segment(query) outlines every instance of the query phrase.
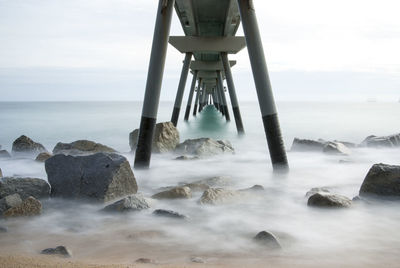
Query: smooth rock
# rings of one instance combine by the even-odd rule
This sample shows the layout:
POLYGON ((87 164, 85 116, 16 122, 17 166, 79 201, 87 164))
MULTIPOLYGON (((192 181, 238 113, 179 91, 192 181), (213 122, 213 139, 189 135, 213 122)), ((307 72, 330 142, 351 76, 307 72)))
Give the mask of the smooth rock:
POLYGON ((41 251, 41 254, 52 255, 60 255, 64 257, 72 257, 72 253, 71 252, 67 247, 63 246, 58 246, 55 248, 48 248, 41 251))
POLYGON ((265 231, 260 231, 253 239, 254 241, 261 245, 265 246, 270 249, 281 249, 281 246, 278 240, 272 233, 265 231))
POLYGON ((153 212, 154 215, 159 216, 171 218, 180 219, 185 219, 188 217, 184 215, 177 212, 170 210, 158 209, 153 212))
POLYGON ((6 150, 0 150, 0 158, 11 158, 11 154, 6 150))
POLYGON ((352 202, 350 199, 344 196, 340 195, 327 193, 328 194, 320 193, 316 193, 309 197, 308 202, 308 206, 321 207, 342 208, 346 208, 351 206, 352 202))
POLYGON ((317 151, 321 152, 323 149, 326 143, 327 142, 323 141, 319 140, 319 141, 304 139, 294 138, 291 149, 291 151, 295 152, 295 151, 299 152, 310 151, 317 151))
POLYGON ((347 155, 351 154, 351 150, 344 145, 344 144, 337 142, 327 142, 323 148, 323 152, 325 153, 334 154, 338 154, 347 155))
POLYGON ((22 200, 19 194, 11 194, 13 195, 9 195, 1 199, 0 200, 0 215, 5 211, 11 208, 19 205, 22 204, 22 200))
POLYGON ((147 202, 144 197, 140 194, 135 194, 123 198, 123 199, 117 201, 107 206, 103 209, 104 211, 113 212, 122 212, 139 211, 141 210, 150 208, 149 204, 147 202))
POLYGON ((40 215, 42 211, 42 205, 40 201, 31 196, 26 199, 19 205, 11 208, 7 210, 3 213, 3 216, 7 218, 9 217, 30 216, 40 215))
POLYGON ((53 150, 53 154, 57 154, 76 155, 74 156, 82 155, 86 155, 98 153, 102 152, 105 153, 113 153, 117 151, 114 149, 102 144, 87 140, 78 140, 71 143, 60 143, 62 142, 57 143, 53 150))
POLYGON ((22 135, 13 142, 12 147, 12 152, 15 153, 22 153, 37 154, 43 152, 47 152, 46 148, 41 144, 33 141, 33 140, 28 137, 24 135, 22 135))
POLYGON ((152 196, 152 198, 157 199, 188 199, 192 197, 191 189, 188 187, 175 187, 175 188, 161 192, 158 193, 152 196))
POLYGON ((35 160, 36 161, 40 162, 44 162, 48 159, 53 156, 51 153, 47 152, 43 152, 39 154, 38 154, 35 160))
POLYGON ((330 191, 328 188, 324 187, 317 187, 313 188, 308 191, 305 196, 308 197, 309 197, 317 193, 327 194, 331 192, 330 191))
POLYGON ((210 188, 204 192, 199 201, 200 204, 217 205, 227 203, 232 201, 236 198, 240 196, 241 194, 239 191, 229 190, 221 188, 210 188))
POLYGON ((45 167, 51 187, 51 196, 56 197, 75 199, 83 199, 106 202, 120 198, 137 192, 137 186, 135 177, 129 163, 126 158, 120 155, 112 153, 98 153, 93 155, 83 156, 75 156, 58 154, 46 160, 45 167))
POLYGON ((229 141, 218 140, 218 141, 214 140, 210 138, 201 138, 197 139, 189 139, 180 144, 176 148, 176 153, 187 155, 194 155, 202 157, 217 155, 226 153, 230 154, 234 154, 234 149, 229 141))
MULTIPOLYGON (((162 122, 156 124, 154 134, 152 145, 152 152, 159 153, 163 153, 173 151, 179 143, 179 133, 177 129, 172 122, 162 122)), ((130 133, 129 138, 129 144, 132 151, 136 149, 137 145, 139 130, 137 129, 130 133)))
POLYGON ((361 146, 372 147, 399 147, 400 145, 400 133, 396 134, 394 134, 387 136, 377 136, 371 135, 364 139, 364 140, 361 144, 361 146))
POLYGON ((9 177, 5 177, 0 179, 0 199, 5 197, 16 193, 20 195, 21 199, 24 200, 30 196, 39 199, 44 198, 48 198, 50 195, 50 186, 45 180, 37 178, 27 178, 9 177))
POLYGON ((400 196, 400 166, 396 165, 389 165, 381 163, 379 164, 375 164, 371 167, 366 176, 360 188, 359 195, 363 197, 374 196, 378 197, 399 198, 400 196))

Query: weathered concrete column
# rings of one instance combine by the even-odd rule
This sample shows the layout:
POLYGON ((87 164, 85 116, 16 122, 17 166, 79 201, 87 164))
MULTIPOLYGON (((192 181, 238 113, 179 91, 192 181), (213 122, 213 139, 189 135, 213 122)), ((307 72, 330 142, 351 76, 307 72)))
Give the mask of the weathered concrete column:
POLYGON ((260 107, 271 159, 274 170, 288 170, 288 163, 283 141, 279 124, 278 118, 271 86, 267 68, 256 16, 254 6, 252 0, 237 0, 249 55, 260 107))
POLYGON ((204 83, 203 87, 201 99, 199 111, 200 113, 204 107, 205 106, 207 93, 206 94, 207 87, 204 83))
POLYGON ((152 146, 152 142, 158 109, 160 94, 165 62, 172 15, 175 0, 159 0, 151 53, 147 79, 140 126, 137 149, 136 150, 134 166, 136 168, 148 168, 150 164, 152 146))
POLYGON ((215 87, 216 91, 218 97, 220 109, 221 114, 224 116, 225 116, 225 111, 224 109, 222 95, 220 94, 222 94, 220 89, 219 88, 218 83, 217 81, 216 88, 215 87))
POLYGON ((194 70, 192 82, 191 86, 188 100, 186 109, 185 114, 184 120, 187 121, 188 121, 190 112, 191 106, 192 101, 194 92, 197 79, 198 71, 196 70, 195 72, 194 70))
POLYGON ((184 92, 185 87, 189 70, 190 62, 192 55, 193 54, 189 52, 187 53, 186 53, 181 73, 181 75, 175 100, 174 108, 172 114, 171 121, 174 125, 176 128, 179 117, 180 110, 184 92))
POLYGON ((235 88, 233 80, 233 78, 230 66, 226 52, 222 52, 224 53, 221 53, 221 57, 224 68, 226 79, 227 84, 233 112, 237 129, 237 130, 239 134, 243 134, 244 133, 244 129, 241 116, 235 88))
POLYGON ((224 90, 223 83, 223 79, 221 73, 222 72, 218 70, 217 73, 217 87, 220 90, 222 99, 224 114, 226 118, 226 121, 230 121, 230 117, 227 105, 227 103, 224 90))
POLYGON ((213 103, 216 109, 219 111, 218 102, 218 98, 217 100, 215 89, 213 89, 212 93, 213 103))
POLYGON ((194 108, 193 112, 193 116, 196 116, 199 103, 200 95, 201 86, 202 82, 202 81, 201 77, 198 81, 198 85, 196 95, 194 108))

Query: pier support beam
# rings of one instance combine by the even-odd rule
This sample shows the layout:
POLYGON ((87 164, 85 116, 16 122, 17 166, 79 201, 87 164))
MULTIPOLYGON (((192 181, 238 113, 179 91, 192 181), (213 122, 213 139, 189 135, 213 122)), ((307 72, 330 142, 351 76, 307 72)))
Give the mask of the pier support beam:
POLYGON ((160 96, 161 87, 164 69, 167 49, 171 23, 172 14, 174 6, 175 0, 159 0, 152 46, 144 99, 137 147, 135 157, 134 168, 148 168, 150 164, 152 146, 152 142, 156 121, 160 96))
POLYGON ((267 68, 259 30, 254 7, 252 0, 237 0, 246 41, 247 46, 254 79, 265 131, 272 163, 274 170, 288 170, 288 163, 283 141, 279 124, 278 117, 267 68))
POLYGON ((195 103, 193 112, 193 116, 196 116, 199 102, 200 98, 200 93, 202 81, 201 77, 198 82, 198 85, 196 93, 195 103))
POLYGON ((223 85, 223 81, 221 73, 222 72, 218 70, 217 73, 217 87, 221 93, 222 100, 224 113, 226 120, 226 121, 230 121, 230 117, 229 112, 227 107, 227 103, 226 99, 223 85))
POLYGON ((204 83, 203 87, 201 99, 199 110, 200 113, 203 109, 205 105, 207 93, 206 94, 207 87, 204 83))
POLYGON ((184 121, 188 121, 190 113, 191 106, 193 97, 196 84, 198 71, 196 70, 195 72, 194 70, 192 82, 189 95, 187 104, 185 114, 184 121))
POLYGON ((238 133, 240 134, 244 134, 244 129, 241 116, 238 102, 232 74, 230 66, 227 55, 227 53, 223 52, 222 54, 221 52, 221 57, 224 68, 226 79, 227 84, 233 112, 237 129, 238 133))
POLYGON ((182 102, 184 92, 188 74, 192 54, 191 52, 187 52, 185 56, 180 79, 176 96, 175 101, 174 107, 171 119, 171 121, 174 125, 176 128, 179 117, 180 110, 182 102))

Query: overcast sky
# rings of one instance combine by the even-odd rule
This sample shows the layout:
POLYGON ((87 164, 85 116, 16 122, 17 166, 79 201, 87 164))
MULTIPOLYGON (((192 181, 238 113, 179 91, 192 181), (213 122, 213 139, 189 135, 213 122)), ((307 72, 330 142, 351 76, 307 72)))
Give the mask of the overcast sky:
MULTIPOLYGON (((158 0, 0 0, 0 100, 9 101, 32 100, 142 100, 147 72, 158 0)), ((400 97, 400 2, 396 0, 274 0, 254 0, 274 93, 277 100, 355 100, 364 101, 369 98, 388 101, 397 101, 400 97)), ((247 49, 229 57, 239 62, 233 69, 235 82, 240 100, 257 100, 247 53, 247 49)), ((162 100, 173 100, 178 82, 183 56, 169 45, 162 91, 162 100)), ((170 35, 183 35, 182 29, 175 13, 170 35)), ((238 34, 243 35, 241 27, 238 34)), ((191 84, 189 76, 187 87, 191 84)))

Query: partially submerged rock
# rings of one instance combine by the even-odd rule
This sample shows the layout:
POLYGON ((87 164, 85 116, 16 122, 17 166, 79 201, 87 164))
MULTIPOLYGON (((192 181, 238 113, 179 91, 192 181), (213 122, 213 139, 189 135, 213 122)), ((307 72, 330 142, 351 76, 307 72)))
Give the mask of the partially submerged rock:
POLYGON ((0 150, 0 158, 11 158, 11 154, 6 150, 0 150))
POLYGON ((191 191, 189 187, 175 187, 175 188, 168 190, 160 192, 152 196, 152 198, 157 199, 187 199, 192 197, 192 195, 191 191))
POLYGON ((144 197, 140 194, 135 194, 123 198, 123 199, 117 201, 107 206, 103 209, 104 211, 113 212, 122 212, 139 211, 141 210, 150 208, 149 204, 147 202, 144 197))
POLYGON ((245 192, 249 192, 247 193, 254 192, 260 192, 265 190, 263 186, 259 185, 253 185, 252 187, 238 190, 238 191, 245 192))
POLYGON ((281 249, 281 246, 278 240, 272 233, 265 231, 260 231, 253 239, 254 241, 261 245, 266 247, 270 249, 281 249))
POLYGON ((190 260, 191 262, 196 263, 206 263, 204 259, 200 257, 191 257, 190 260))
POLYGON ((98 153, 93 155, 83 156, 75 156, 59 154, 48 159, 45 163, 45 168, 48 176, 48 180, 51 186, 51 196, 56 197, 76 199, 89 199, 89 200, 106 202, 132 194, 137 193, 137 186, 135 177, 127 159, 120 155, 112 153, 98 153))
POLYGON ((36 161, 40 162, 44 162, 51 157, 52 157, 52 154, 48 152, 43 152, 39 154, 38 154, 35 160, 36 161))
POLYGON ((306 195, 304 196, 309 197, 317 193, 328 194, 330 193, 330 190, 326 187, 317 187, 310 189, 306 194, 306 195))
POLYGON ((71 143, 60 143, 62 142, 57 143, 53 150, 53 154, 57 154, 76 155, 74 156, 81 155, 86 155, 98 153, 102 152, 105 153, 113 153, 117 151, 114 149, 102 144, 87 140, 78 140, 71 143))
POLYGON ((182 155, 184 156, 179 156, 174 159, 177 160, 181 160, 185 161, 190 160, 196 160, 201 159, 197 156, 190 156, 182 155))
MULTIPOLYGON (((172 122, 162 122, 156 124, 153 138, 152 147, 152 152, 159 153, 169 152, 174 150, 179 143, 179 133, 177 129, 172 122)), ((139 128, 130 133, 129 138, 129 144, 132 151, 136 150, 138 140, 139 128)))
POLYGON ((400 198, 400 166, 396 165, 389 165, 381 163, 379 164, 375 164, 371 167, 364 180, 362 184, 359 192, 360 196, 365 197, 372 196, 376 196, 392 198, 400 198))
POLYGON ((158 209, 153 212, 154 215, 159 216, 171 218, 180 219, 185 219, 188 217, 184 215, 177 212, 170 210, 158 209))
POLYGON ((140 258, 136 260, 135 263, 148 264, 156 264, 157 262, 155 260, 147 258, 140 258))
POLYGON ((63 246, 58 246, 55 248, 48 248, 41 251, 41 254, 52 255, 59 255, 65 257, 72 257, 72 253, 67 247, 63 246))
POLYGON ((33 140, 28 137, 24 135, 22 135, 13 142, 12 147, 12 151, 13 153, 36 154, 43 152, 47 152, 46 148, 41 144, 33 141, 33 140))
POLYGON ((187 155, 194 155, 202 157, 215 155, 227 153, 230 154, 234 154, 234 149, 229 141, 218 140, 218 141, 214 140, 210 138, 201 138, 197 139, 189 139, 180 144, 176 148, 176 153, 187 155))
POLYGON ((183 187, 189 187, 192 192, 202 192, 210 188, 211 187, 206 184, 202 183, 187 183, 189 184, 184 184, 183 187))
POLYGON ((30 216, 40 215, 42 211, 42 205, 40 201, 31 196, 32 197, 29 197, 20 204, 7 210, 3 213, 3 216, 7 218, 9 217, 30 216))
POLYGON ((22 200, 19 194, 12 194, 0 199, 0 215, 5 211, 11 208, 19 205, 22 204, 22 200))
POLYGON ((308 206, 320 207, 341 208, 346 208, 351 206, 352 202, 350 199, 344 196, 336 194, 324 193, 316 193, 312 195, 311 195, 308 200, 308 206))
POLYGON ((291 149, 291 151, 322 151, 324 147, 326 142, 324 141, 317 141, 313 140, 305 139, 294 138, 291 149))
POLYGON ((387 136, 377 136, 371 135, 364 139, 364 140, 361 144, 362 146, 371 147, 399 147, 400 145, 400 133, 396 134, 394 134, 387 136))
POLYGON ((323 152, 325 153, 334 154, 340 154, 347 155, 351 154, 351 153, 350 149, 346 147, 343 143, 335 142, 327 142, 323 148, 323 152))
POLYGON ((9 195, 15 194, 15 193, 19 194, 22 200, 27 199, 30 195, 38 199, 44 198, 48 198, 50 195, 50 186, 45 180, 37 178, 29 178, 9 177, 5 177, 0 179, 0 198, 3 198, 9 195))
POLYGON ((224 187, 231 186, 233 185, 233 181, 231 177, 227 176, 214 176, 216 177, 212 177, 195 181, 190 184, 202 184, 206 185, 210 187, 224 187))
POLYGON ((200 204, 215 205, 223 204, 232 201, 239 196, 240 196, 240 192, 239 191, 229 190, 221 188, 210 188, 204 192, 199 201, 200 204))

